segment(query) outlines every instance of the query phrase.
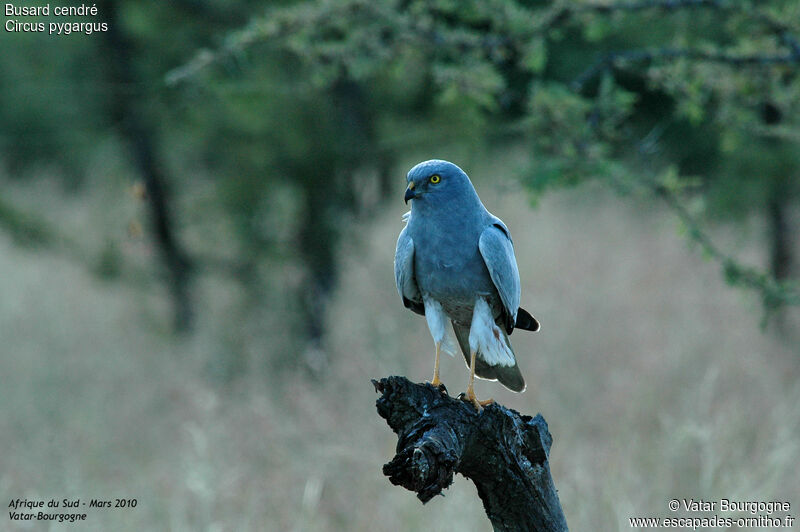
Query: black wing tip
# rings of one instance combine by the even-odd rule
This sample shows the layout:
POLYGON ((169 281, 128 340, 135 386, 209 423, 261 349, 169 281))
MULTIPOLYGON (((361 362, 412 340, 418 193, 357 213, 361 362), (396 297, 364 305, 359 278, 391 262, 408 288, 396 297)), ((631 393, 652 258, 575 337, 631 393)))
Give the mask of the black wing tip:
POLYGON ((518 310, 517 315, 515 326, 517 328, 534 332, 538 331, 540 328, 540 323, 529 313, 524 309, 520 307, 518 310))
POLYGON ((518 326, 515 322, 513 316, 506 312, 504 312, 504 317, 505 321, 504 326, 505 330, 508 335, 511 335, 515 327, 518 326))
POLYGON ((403 303, 405 307, 420 315, 425 315, 424 303, 416 301, 403 297, 403 303))

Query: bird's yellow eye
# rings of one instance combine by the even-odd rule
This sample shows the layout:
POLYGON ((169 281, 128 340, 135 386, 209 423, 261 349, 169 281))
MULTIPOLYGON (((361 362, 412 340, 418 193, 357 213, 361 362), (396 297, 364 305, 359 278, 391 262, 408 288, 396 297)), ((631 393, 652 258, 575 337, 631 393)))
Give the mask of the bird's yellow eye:
POLYGON ((431 184, 436 184, 440 182, 441 178, 438 174, 435 174, 431 176, 429 180, 431 184))

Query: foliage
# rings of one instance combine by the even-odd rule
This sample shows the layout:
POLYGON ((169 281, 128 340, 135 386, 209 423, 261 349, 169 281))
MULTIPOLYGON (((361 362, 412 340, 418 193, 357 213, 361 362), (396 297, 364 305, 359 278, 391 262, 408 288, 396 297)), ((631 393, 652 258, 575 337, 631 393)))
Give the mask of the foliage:
MULTIPOLYGON (((656 197, 675 211, 689 239, 720 265, 730 283, 757 290, 769 311, 798 303, 800 291, 791 280, 794 245, 788 213, 800 198, 800 81, 799 6, 793 1, 647 0, 613 2, 542 0, 327 0, 279 3, 263 11, 261 2, 179 2, 169 5, 106 0, 99 5, 101 14, 115 11, 118 28, 128 40, 132 80, 109 79, 109 70, 117 63, 101 35, 65 37, 58 46, 42 46, 36 35, 17 35, 0 61, 3 68, 0 148, 7 168, 20 179, 35 176, 42 167, 57 167, 69 189, 79 187, 101 151, 122 151, 115 101, 128 101, 129 113, 147 124, 176 200, 169 204, 182 238, 197 233, 185 262, 196 269, 219 268, 254 286, 260 285, 265 264, 299 266, 289 283, 302 297, 295 311, 299 328, 318 341, 323 328, 321 307, 336 279, 336 247, 341 241, 341 222, 368 217, 388 194, 390 174, 412 154, 434 155, 449 145, 473 152, 520 145, 528 156, 516 173, 535 199, 547 191, 597 180, 618 191, 656 197), (742 221, 752 214, 767 218, 771 230, 766 260, 752 267, 711 239, 710 223, 742 221), (216 234, 208 220, 226 219, 234 238, 216 234), (192 192, 201 184, 210 194, 193 209, 192 192)), ((129 178, 137 174, 128 155, 114 171, 129 178)), ((12 233, 18 230, 17 213, 0 221, 12 233)))
MULTIPOLYGON (((771 238, 773 262, 768 269, 749 267, 717 249, 703 226, 710 220, 741 220, 753 211, 785 221, 787 211, 800 197, 800 76, 800 42, 797 38, 800 8, 794 1, 730 2, 719 0, 647 0, 619 3, 497 0, 489 2, 353 0, 306 3, 271 10, 231 35, 220 50, 202 53, 166 77, 170 85, 197 83, 204 69, 245 52, 258 43, 267 43, 294 56, 308 70, 307 81, 322 90, 344 80, 355 82, 383 100, 392 81, 403 86, 416 104, 414 119, 426 125, 442 118, 435 111, 458 109, 459 117, 472 135, 479 131, 490 142, 522 141, 529 148, 529 165, 520 175, 535 196, 549 189, 600 179, 617 189, 648 194, 664 200, 690 229, 685 233, 713 259, 719 261, 729 283, 759 290, 767 311, 800 301, 797 284, 787 280, 786 255, 786 228, 771 238)), ((395 102, 389 100, 376 114, 390 113, 395 102)), ((449 132, 447 141, 456 141, 465 133, 449 132)))

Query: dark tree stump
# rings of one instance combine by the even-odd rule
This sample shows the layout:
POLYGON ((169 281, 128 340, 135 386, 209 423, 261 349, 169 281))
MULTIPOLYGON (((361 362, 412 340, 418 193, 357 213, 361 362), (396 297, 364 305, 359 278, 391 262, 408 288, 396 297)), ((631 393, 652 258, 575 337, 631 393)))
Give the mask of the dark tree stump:
POLYGON ((382 469, 391 482, 417 493, 418 497, 424 504, 451 484, 456 472, 474 481, 488 517, 496 531, 568 531, 567 525, 550 473, 548 457, 552 439, 544 418, 539 414, 532 418, 497 404, 488 405, 479 414, 471 404, 449 396, 444 388, 438 389, 429 384, 414 384, 403 377, 391 376, 372 383, 381 395, 376 404, 378 412, 398 436, 397 455, 382 469))

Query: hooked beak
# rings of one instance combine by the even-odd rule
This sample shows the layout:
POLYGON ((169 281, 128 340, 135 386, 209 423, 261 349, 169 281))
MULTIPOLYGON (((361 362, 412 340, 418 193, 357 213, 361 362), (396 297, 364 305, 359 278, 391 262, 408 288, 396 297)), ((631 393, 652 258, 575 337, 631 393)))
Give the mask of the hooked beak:
POLYGON ((417 193, 414 191, 415 185, 414 181, 410 182, 407 189, 406 190, 404 198, 404 202, 407 204, 409 200, 413 199, 417 197, 417 193))

